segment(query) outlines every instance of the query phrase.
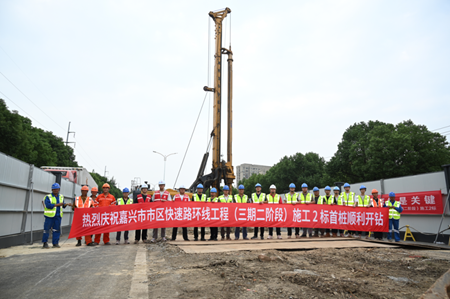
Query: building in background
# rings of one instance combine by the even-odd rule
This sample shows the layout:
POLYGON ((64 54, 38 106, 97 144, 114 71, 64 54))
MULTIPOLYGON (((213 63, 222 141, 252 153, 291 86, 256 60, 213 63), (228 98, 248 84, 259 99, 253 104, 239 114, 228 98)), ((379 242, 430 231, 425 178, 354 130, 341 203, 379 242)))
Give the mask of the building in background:
POLYGON ((238 185, 240 181, 245 178, 249 178, 251 175, 256 174, 264 174, 272 167, 270 166, 259 165, 249 164, 243 164, 236 166, 236 178, 237 178, 236 182, 238 185))

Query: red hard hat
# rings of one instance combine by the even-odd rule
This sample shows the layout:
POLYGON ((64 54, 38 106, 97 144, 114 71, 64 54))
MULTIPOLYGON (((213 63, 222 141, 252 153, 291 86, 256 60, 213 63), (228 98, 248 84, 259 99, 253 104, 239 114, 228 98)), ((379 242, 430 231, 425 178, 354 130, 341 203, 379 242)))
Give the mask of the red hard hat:
POLYGON ((89 191, 89 187, 87 186, 82 186, 81 190, 84 191, 89 191))
POLYGON ((372 192, 373 193, 378 193, 378 190, 377 189, 373 189, 372 192))

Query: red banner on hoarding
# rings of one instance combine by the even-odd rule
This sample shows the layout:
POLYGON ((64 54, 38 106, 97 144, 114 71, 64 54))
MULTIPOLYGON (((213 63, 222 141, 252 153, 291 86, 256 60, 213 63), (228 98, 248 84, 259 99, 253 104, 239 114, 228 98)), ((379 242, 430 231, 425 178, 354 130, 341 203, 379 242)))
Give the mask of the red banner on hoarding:
POLYGON ((299 204, 295 205, 287 204, 244 204, 222 203, 186 202, 156 202, 148 203, 92 208, 76 208, 69 238, 103 233, 142 229, 176 227, 299 227, 326 228, 359 231, 388 231, 388 220, 389 208, 357 208, 333 205, 299 204))
MULTIPOLYGON (((442 194, 440 190, 435 191, 422 192, 406 193, 396 193, 396 200, 400 202, 400 203, 403 208, 402 214, 443 214, 443 205, 442 194)), ((389 198, 388 193, 381 196, 385 201, 389 198)))

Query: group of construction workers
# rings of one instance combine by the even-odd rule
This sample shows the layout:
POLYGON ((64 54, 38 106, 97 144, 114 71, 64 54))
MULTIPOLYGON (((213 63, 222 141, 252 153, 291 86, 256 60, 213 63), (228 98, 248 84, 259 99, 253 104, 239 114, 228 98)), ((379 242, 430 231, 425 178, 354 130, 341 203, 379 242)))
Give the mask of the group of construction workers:
MULTIPOLYGON (((320 195, 319 188, 313 187, 313 193, 308 193, 308 186, 305 182, 301 186, 302 192, 297 193, 295 184, 291 183, 289 187, 289 193, 285 194, 284 199, 276 192, 276 186, 271 184, 269 194, 262 193, 262 187, 259 183, 255 185, 255 191, 250 198, 244 194, 245 189, 243 185, 238 185, 238 194, 231 195, 229 186, 225 185, 221 196, 216 188, 210 189, 210 197, 206 197, 202 183, 197 185, 196 191, 190 199, 184 186, 179 186, 179 193, 172 198, 169 192, 165 188, 165 181, 159 181, 159 189, 152 196, 148 194, 148 185, 141 185, 140 192, 134 199, 129 198, 130 189, 124 188, 122 192, 123 196, 116 200, 110 192, 110 185, 106 183, 102 186, 103 193, 99 194, 96 186, 91 189, 91 196, 87 196, 90 188, 84 185, 81 189, 81 196, 76 197, 73 203, 64 203, 64 197, 59 194, 60 188, 58 183, 52 184, 52 193, 44 197, 44 214, 45 218, 43 240, 43 248, 48 248, 49 230, 53 231, 52 247, 59 247, 59 241, 62 215, 62 209, 69 205, 73 209, 103 207, 114 205, 136 204, 148 202, 183 201, 233 203, 280 204, 310 204, 337 205, 355 207, 382 207, 389 208, 389 232, 387 236, 388 241, 392 241, 392 232, 396 242, 400 242, 399 221, 403 209, 399 201, 396 201, 395 192, 389 192, 389 200, 383 202, 376 189, 372 189, 372 197, 366 194, 366 186, 360 186, 360 194, 350 191, 350 185, 345 182, 343 193, 338 186, 333 188, 333 194, 330 186, 324 187, 325 195, 320 195)), ((303 228, 300 236, 300 227, 295 227, 295 237, 352 237, 361 238, 363 232, 323 229, 303 228)), ((147 229, 135 230, 135 245, 142 241, 147 244, 147 229)), ((166 228, 154 228, 150 243, 156 242, 160 229, 162 241, 166 241, 166 228)), ((93 241, 91 236, 85 236, 85 243, 89 246, 100 245, 101 234, 96 234, 93 241)), ((235 240, 239 240, 241 228, 244 240, 249 240, 247 236, 247 227, 236 227, 234 230, 235 240)), ((231 227, 221 227, 221 240, 231 240, 231 227)), ((264 239, 265 227, 255 227, 252 239, 258 239, 258 232, 260 238, 264 239)), ((218 241, 218 227, 211 227, 209 241, 218 241)), ((189 241, 187 227, 182 227, 182 233, 184 241, 189 241)), ((111 245, 108 233, 103 233, 103 241, 104 245, 111 245)), ((200 240, 205 242, 205 227, 200 227, 200 240)), ((194 240, 199 241, 199 227, 194 227, 194 240)), ((176 241, 178 229, 173 227, 171 240, 176 241)), ((374 232, 374 239, 382 240, 383 232, 374 232)), ((124 243, 129 245, 128 231, 124 231, 124 243)), ((273 239, 273 227, 269 227, 268 239, 273 239)), ((281 239, 281 228, 277 227, 275 231, 278 239, 281 239)), ((121 232, 116 233, 116 245, 120 244, 121 232)), ((288 239, 292 238, 292 227, 287 228, 288 239)), ((77 246, 82 246, 82 237, 77 237, 77 246)))

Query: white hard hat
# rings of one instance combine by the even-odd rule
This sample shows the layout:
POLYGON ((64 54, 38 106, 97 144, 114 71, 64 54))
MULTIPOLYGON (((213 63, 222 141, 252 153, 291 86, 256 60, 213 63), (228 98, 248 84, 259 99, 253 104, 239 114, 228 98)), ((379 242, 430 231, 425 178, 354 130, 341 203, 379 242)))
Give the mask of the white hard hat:
POLYGON ((270 189, 276 189, 276 187, 273 183, 270 187, 270 189))
POLYGON ((165 182, 163 181, 159 181, 158 185, 165 185, 165 182))
POLYGON ((147 184, 143 184, 142 186, 141 184, 141 189, 145 188, 148 189, 148 185, 147 184))
POLYGON ((186 189, 184 185, 182 185, 178 188, 181 189, 186 189))

